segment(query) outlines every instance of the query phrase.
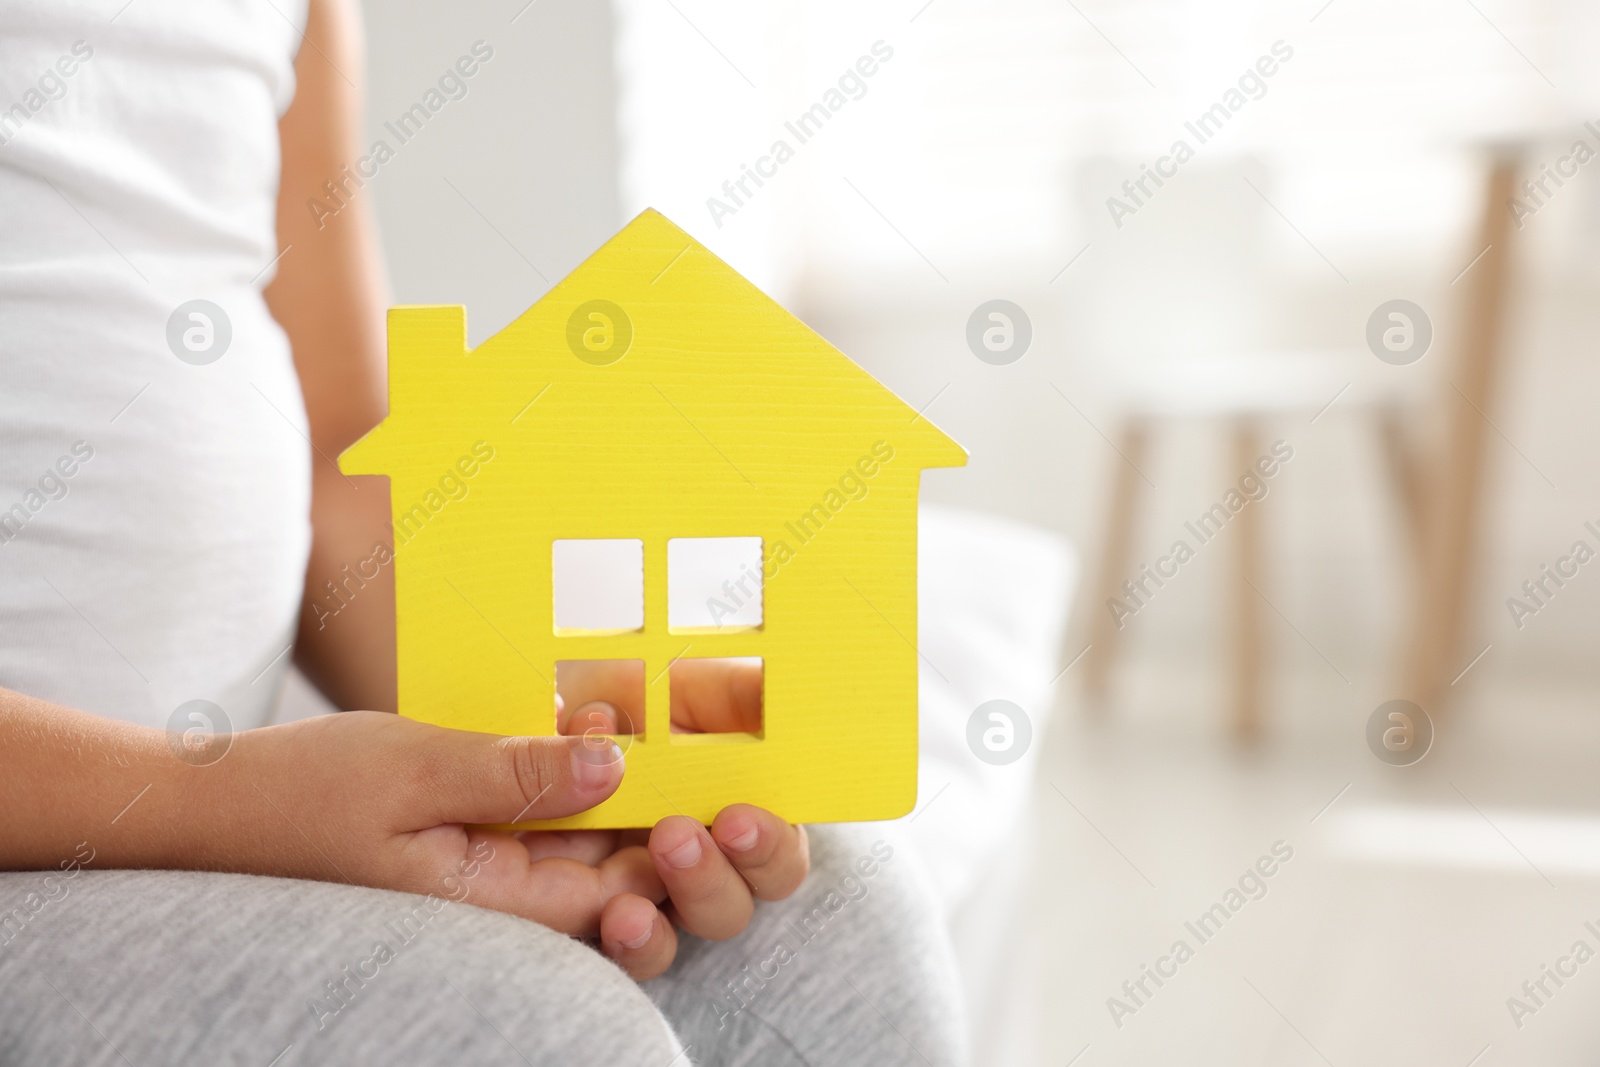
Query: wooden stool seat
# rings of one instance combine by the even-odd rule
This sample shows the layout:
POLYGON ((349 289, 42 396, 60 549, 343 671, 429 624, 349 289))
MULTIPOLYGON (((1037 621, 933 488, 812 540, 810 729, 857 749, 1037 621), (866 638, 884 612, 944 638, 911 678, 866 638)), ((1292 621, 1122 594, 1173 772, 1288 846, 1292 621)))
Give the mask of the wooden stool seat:
MULTIPOLYGON (((1468 586, 1480 536, 1485 458, 1507 309, 1511 218, 1504 206, 1515 191, 1516 155, 1504 152, 1492 156, 1476 247, 1483 250, 1465 278, 1461 331, 1442 392, 1447 428, 1444 440, 1424 458, 1413 436, 1412 402, 1374 388, 1372 378, 1353 379, 1349 354, 1284 351, 1145 362, 1115 386, 1124 403, 1115 444, 1118 453, 1087 629, 1084 687, 1092 705, 1104 702, 1122 624, 1106 606, 1123 594, 1130 562, 1142 483, 1153 436, 1178 419, 1203 419, 1223 424, 1232 438, 1235 468, 1246 471, 1262 453, 1261 424, 1275 417, 1325 409, 1336 397, 1347 416, 1353 408, 1373 419, 1410 534, 1408 554, 1416 579, 1408 649, 1395 690, 1435 715, 1449 692, 1461 651, 1468 586)), ((1233 517, 1236 576, 1233 617, 1233 730, 1245 740, 1261 730, 1264 655, 1260 509, 1246 506, 1233 517)))

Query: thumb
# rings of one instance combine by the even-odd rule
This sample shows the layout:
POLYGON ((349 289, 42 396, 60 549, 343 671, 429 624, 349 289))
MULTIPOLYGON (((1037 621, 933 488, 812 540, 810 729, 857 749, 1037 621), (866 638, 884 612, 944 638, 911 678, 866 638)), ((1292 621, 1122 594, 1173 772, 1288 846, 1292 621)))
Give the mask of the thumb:
POLYGON ((456 823, 500 824, 568 816, 587 810, 613 795, 625 771, 623 752, 612 739, 593 734, 580 737, 509 737, 436 728, 421 737, 423 766, 428 770, 420 777, 432 786, 424 810, 433 813, 433 825, 456 823))

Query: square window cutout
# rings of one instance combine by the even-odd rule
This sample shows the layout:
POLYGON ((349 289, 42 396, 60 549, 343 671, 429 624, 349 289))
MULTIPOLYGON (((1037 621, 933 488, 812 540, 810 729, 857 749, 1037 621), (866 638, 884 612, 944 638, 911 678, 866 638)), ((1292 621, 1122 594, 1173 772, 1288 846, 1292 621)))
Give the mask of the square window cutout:
POLYGON ((554 627, 556 631, 611 632, 639 631, 644 626, 644 570, 642 541, 637 539, 557 539, 552 545, 554 627))
POLYGON ((556 662, 556 726, 558 734, 577 736, 593 734, 643 736, 645 720, 645 676, 643 660, 562 660, 556 662))
POLYGON ((764 736, 764 660, 758 657, 682 657, 670 664, 669 675, 673 743, 721 743, 761 740, 764 736))
POLYGON ((670 539, 667 545, 668 573, 668 628, 674 632, 715 632, 735 628, 760 628, 764 618, 763 599, 762 538, 750 536, 670 539))

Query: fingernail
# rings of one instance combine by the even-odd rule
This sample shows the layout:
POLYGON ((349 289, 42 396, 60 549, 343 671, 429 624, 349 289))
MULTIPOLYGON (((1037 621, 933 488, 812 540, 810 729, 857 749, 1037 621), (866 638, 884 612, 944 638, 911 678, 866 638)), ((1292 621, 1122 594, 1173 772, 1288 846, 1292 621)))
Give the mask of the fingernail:
POLYGON ((630 950, 636 950, 644 946, 649 941, 653 934, 655 925, 653 919, 646 927, 643 933, 636 938, 629 940, 621 940, 619 943, 624 947, 630 950))
POLYGON ((723 843, 733 850, 743 852, 752 849, 756 844, 759 838, 759 829, 754 823, 750 823, 747 828, 727 836, 723 843))
POLYGON ((624 769, 624 758, 621 748, 614 742, 595 744, 596 738, 586 737, 574 742, 571 746, 572 771, 575 785, 580 791, 595 792, 609 789, 621 776, 624 769))
POLYGON ((692 866, 700 859, 702 852, 702 845, 698 834, 692 834, 686 841, 675 848, 664 853, 663 857, 669 865, 675 868, 686 868, 692 866))

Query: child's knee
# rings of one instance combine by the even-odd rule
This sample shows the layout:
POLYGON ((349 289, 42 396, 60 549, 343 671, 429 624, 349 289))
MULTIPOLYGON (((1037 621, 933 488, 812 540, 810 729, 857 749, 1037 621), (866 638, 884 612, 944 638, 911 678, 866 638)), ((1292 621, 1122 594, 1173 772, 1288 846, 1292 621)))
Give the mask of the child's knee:
POLYGON ((0 987, 9 1005, 36 1003, 40 1012, 17 1011, 17 1024, 0 1018, 0 1046, 20 1062, 72 1062, 98 1055, 92 1031, 21 1025, 29 1018, 70 1011, 62 997, 116 1032, 118 1045, 137 1063, 167 1060, 178 1047, 207 1062, 244 1061, 292 1044, 307 1062, 502 1062, 515 1050, 534 1062, 670 1063, 681 1047, 664 1018, 628 977, 591 948, 537 924, 466 904, 335 884, 188 872, 101 871, 81 873, 52 899, 41 872, 0 875, 4 901, 40 901, 0 954, 0 987), (55 991, 38 974, 61 984, 55 991))

